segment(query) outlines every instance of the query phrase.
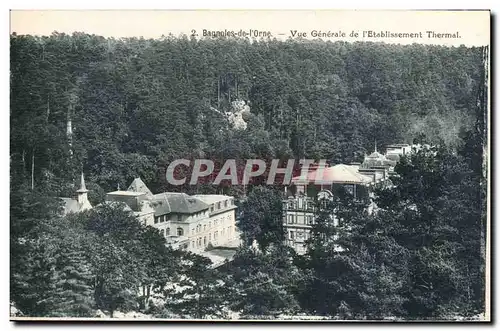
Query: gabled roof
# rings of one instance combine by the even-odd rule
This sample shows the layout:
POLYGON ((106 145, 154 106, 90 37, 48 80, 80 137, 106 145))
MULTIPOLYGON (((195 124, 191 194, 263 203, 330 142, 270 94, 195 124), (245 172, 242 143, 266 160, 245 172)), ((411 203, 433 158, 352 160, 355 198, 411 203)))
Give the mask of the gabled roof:
POLYGON ((199 199, 190 196, 184 193, 164 192, 153 196, 153 206, 155 209, 155 216, 171 213, 189 214, 193 214, 201 211, 209 209, 209 205, 208 205, 199 199))
POLYGON ((135 178, 128 188, 127 191, 140 192, 144 193, 149 197, 147 198, 151 198, 153 195, 152 193, 146 185, 142 180, 142 179, 138 177, 139 178, 135 178))

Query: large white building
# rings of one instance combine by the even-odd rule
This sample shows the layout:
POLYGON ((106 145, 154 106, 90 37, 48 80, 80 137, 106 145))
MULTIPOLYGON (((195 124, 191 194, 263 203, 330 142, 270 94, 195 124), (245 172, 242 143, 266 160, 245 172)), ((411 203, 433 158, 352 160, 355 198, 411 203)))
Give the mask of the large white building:
POLYGON ((182 248, 199 253, 210 247, 239 246, 239 234, 236 228, 235 207, 234 197, 222 195, 198 195, 190 196, 184 193, 165 192, 157 194, 153 194, 140 178, 136 178, 126 191, 117 191, 108 193, 105 199, 109 202, 124 202, 144 224, 157 228, 166 238, 167 242, 175 248, 182 248))

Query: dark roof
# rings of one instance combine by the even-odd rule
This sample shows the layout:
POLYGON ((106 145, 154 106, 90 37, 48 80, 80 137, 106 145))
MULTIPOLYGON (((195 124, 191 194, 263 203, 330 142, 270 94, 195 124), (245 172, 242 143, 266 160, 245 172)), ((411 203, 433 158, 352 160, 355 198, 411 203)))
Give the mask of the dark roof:
POLYGON ((153 196, 153 207, 155 210, 155 216, 162 215, 170 213, 193 214, 200 211, 207 210, 210 206, 199 199, 192 197, 184 193, 165 192, 153 196))
POLYGON ((141 179, 142 178, 135 178, 128 188, 127 191, 140 192, 145 193, 150 199, 153 195, 152 193, 146 185, 141 179))

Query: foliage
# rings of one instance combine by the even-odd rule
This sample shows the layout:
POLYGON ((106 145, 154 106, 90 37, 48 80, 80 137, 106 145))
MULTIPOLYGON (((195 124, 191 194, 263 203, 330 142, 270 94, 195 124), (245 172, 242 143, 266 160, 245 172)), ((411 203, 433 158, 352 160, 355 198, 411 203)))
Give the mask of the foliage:
POLYGON ((281 195, 278 191, 261 186, 254 188, 243 202, 241 208, 241 216, 237 225, 246 244, 252 244, 253 240, 256 240, 262 250, 266 250, 269 245, 273 243, 282 243, 284 239, 284 233, 282 225, 282 204, 281 195))
POLYGON ((231 278, 232 294, 232 309, 239 312, 244 316, 275 316, 283 313, 292 314, 300 310, 296 297, 297 287, 301 280, 301 274, 299 269, 292 264, 291 256, 285 247, 280 245, 271 247, 267 252, 261 252, 252 248, 241 248, 236 255, 230 265, 229 274, 231 278))
MULTIPOLYGON (((469 110, 474 107, 478 88, 484 80, 482 76, 483 56, 481 48, 454 48, 426 45, 391 45, 379 43, 249 41, 244 39, 194 39, 167 37, 155 40, 131 38, 117 39, 79 33, 71 35, 55 32, 50 36, 11 35, 11 163, 23 179, 34 180, 35 186, 50 185, 60 196, 65 188, 83 169, 93 190, 91 199, 103 199, 97 192, 123 187, 138 175, 155 191, 179 190, 165 181, 166 166, 174 159, 203 157, 215 160, 258 158, 324 158, 333 163, 357 161, 378 142, 379 146, 396 142, 410 142, 423 133, 432 144, 443 142, 456 146, 460 129, 471 130, 474 117, 469 110), (233 111, 231 101, 247 101, 251 110, 246 131, 232 129, 218 112, 233 111), (70 119, 73 133, 66 132, 70 119)), ((197 189, 187 185, 181 190, 188 191, 197 189)))

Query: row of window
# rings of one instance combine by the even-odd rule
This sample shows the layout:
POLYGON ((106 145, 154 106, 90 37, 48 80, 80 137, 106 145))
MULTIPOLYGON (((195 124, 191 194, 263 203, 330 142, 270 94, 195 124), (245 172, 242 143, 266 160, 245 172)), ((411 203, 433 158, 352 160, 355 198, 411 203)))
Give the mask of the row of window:
MULTIPOLYGON (((173 221, 181 222, 182 220, 182 214, 168 214, 170 215, 164 214, 166 215, 157 216, 153 219, 155 224, 164 222, 173 221)), ((206 211, 202 211, 204 212, 200 212, 192 214, 192 217, 196 218, 207 217, 208 217, 208 212, 206 211)))
MULTIPOLYGON (((202 227, 201 223, 194 228, 192 230, 192 235, 196 234, 194 233, 204 232, 207 230, 207 226, 205 223, 202 227)), ((231 215, 227 215, 227 217, 214 220, 214 226, 217 227, 219 226, 219 221, 220 223, 220 224, 224 224, 224 220, 230 221, 231 219, 231 215)), ((208 229, 212 228, 212 221, 209 221, 208 225, 208 229)))
POLYGON ((210 210, 210 212, 214 212, 214 210, 218 210, 222 208, 223 205, 223 208, 227 208, 230 204, 230 206, 234 206, 234 199, 230 199, 222 202, 220 201, 215 204, 215 206, 213 205, 211 205, 210 210))
POLYGON ((298 224, 309 225, 313 224, 314 218, 314 216, 312 215, 299 215, 303 217, 297 217, 297 215, 296 215, 290 214, 292 215, 287 215, 287 220, 286 220, 288 224, 298 224))
POLYGON ((182 220, 182 215, 180 214, 176 214, 178 215, 167 215, 155 216, 154 221, 155 224, 160 223, 176 220, 177 222, 181 222, 182 220))
MULTIPOLYGON (((164 236, 169 236, 170 234, 170 228, 165 228, 167 229, 160 229, 161 234, 164 236)), ((177 234, 177 236, 182 236, 184 235, 184 231, 183 229, 179 227, 176 232, 177 234)))
MULTIPOLYGON (((198 237, 196 240, 192 240, 191 243, 191 247, 194 248, 206 247, 212 240, 212 233, 208 233, 208 240, 206 235, 205 235, 202 240, 202 237, 198 237)), ((213 240, 217 242, 219 235, 219 231, 215 231, 213 235, 213 240)), ((226 235, 226 230, 224 227, 221 232, 222 237, 226 235)), ((229 236, 231 232, 231 228, 230 225, 227 229, 227 235, 229 236)))
MULTIPOLYGON (((172 233, 170 233, 170 228, 166 228, 164 229, 160 229, 160 233, 164 236, 168 236, 172 233)), ((182 236, 184 235, 184 231, 182 228, 178 227, 176 232, 177 234, 177 236, 182 236)), ((216 240, 218 236, 219 232, 220 231, 215 231, 214 234, 214 239, 216 240)), ((230 235, 231 231, 231 226, 227 227, 227 235, 230 235)), ((225 236, 226 234, 226 230, 224 227, 221 232, 222 236, 225 236)), ((211 233, 209 233, 209 240, 211 240, 211 233)))
POLYGON ((286 209, 297 210, 295 209, 304 210, 313 210, 315 205, 314 202, 307 199, 301 198, 297 199, 291 199, 285 202, 284 203, 284 208, 286 209))

